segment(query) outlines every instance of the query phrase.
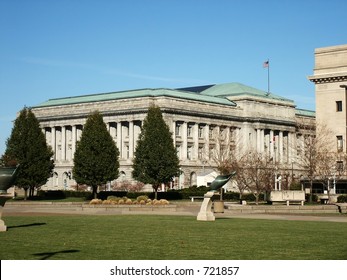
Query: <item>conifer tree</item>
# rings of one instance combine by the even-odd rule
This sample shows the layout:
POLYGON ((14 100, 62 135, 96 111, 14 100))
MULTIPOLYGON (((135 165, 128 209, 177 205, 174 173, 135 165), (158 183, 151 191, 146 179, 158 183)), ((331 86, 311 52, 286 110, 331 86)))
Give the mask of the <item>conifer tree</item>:
POLYGON ((89 116, 83 129, 80 141, 78 142, 74 158, 73 176, 78 184, 85 184, 91 186, 93 190, 93 195, 95 199, 97 196, 97 187, 117 178, 119 174, 119 151, 116 145, 108 131, 106 125, 103 121, 102 115, 98 112, 94 112, 89 116))
POLYGON ((52 171, 54 167, 53 154, 51 147, 47 145, 45 136, 40 127, 39 122, 33 112, 28 108, 23 108, 16 119, 10 136, 6 144, 6 150, 4 155, 5 165, 12 165, 19 164, 17 174, 15 180, 15 185, 25 190, 25 200, 27 197, 27 190, 30 189, 29 196, 34 195, 34 189, 44 185, 52 174, 52 171))
POLYGON ((155 192, 155 198, 157 198, 157 191, 161 184, 166 184, 172 181, 174 177, 179 174, 179 160, 173 142, 172 135, 167 124, 165 122, 159 107, 153 105, 149 108, 148 113, 144 121, 135 152, 135 156, 133 162, 133 177, 137 180, 147 184, 151 184, 155 192))

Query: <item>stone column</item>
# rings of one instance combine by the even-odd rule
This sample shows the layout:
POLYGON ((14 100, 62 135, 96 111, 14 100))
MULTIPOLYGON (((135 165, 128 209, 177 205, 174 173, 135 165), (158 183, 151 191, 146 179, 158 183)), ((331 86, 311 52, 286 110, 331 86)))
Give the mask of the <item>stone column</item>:
POLYGON ((264 129, 261 129, 261 131, 260 138, 261 136, 260 143, 260 152, 263 153, 264 153, 265 145, 265 133, 264 129))
POLYGON ((274 131, 272 130, 270 130, 270 134, 269 149, 270 157, 274 157, 274 131))
POLYGON ((187 158, 187 123, 185 122, 183 122, 182 127, 182 160, 186 160, 187 158))
POLYGON ((262 130, 258 129, 256 131, 256 141, 257 143, 256 150, 259 154, 261 151, 261 131, 262 130))
POLYGON ((291 132, 288 132, 288 139, 287 150, 289 162, 295 162, 295 156, 294 151, 296 150, 295 145, 295 134, 291 132))
POLYGON ((199 141, 199 130, 198 123, 195 123, 193 129, 193 140, 194 144, 193 149, 193 153, 192 158, 194 159, 198 159, 198 155, 199 141))
POLYGON ((206 124, 204 128, 204 141, 205 139, 204 152, 203 159, 205 160, 209 160, 209 124, 206 124))
POLYGON ((72 154, 72 159, 74 159, 74 154, 76 150, 76 135, 77 131, 76 129, 76 125, 73 125, 72 128, 72 149, 71 156, 72 154))
POLYGON ((61 128, 61 161, 65 161, 66 159, 66 128, 67 127, 63 126, 61 128))
POLYGON ((172 127, 171 125, 172 129, 172 133, 173 143, 174 147, 176 147, 176 122, 174 119, 172 122, 172 127))
POLYGON ((279 134, 279 143, 278 147, 279 155, 279 162, 282 163, 283 161, 283 131, 280 131, 279 134))
POLYGON ((239 156, 241 152, 241 148, 242 142, 240 138, 241 137, 240 134, 240 128, 238 127, 236 127, 234 131, 235 141, 235 156, 239 156))
POLYGON ((129 158, 131 159, 133 158, 134 148, 134 123, 133 121, 129 121, 129 158))
POLYGON ((121 160, 122 156, 122 126, 121 122, 118 122, 117 125, 117 146, 119 151, 120 157, 121 160))
POLYGON ((56 159, 56 134, 55 127, 52 127, 51 130, 51 145, 54 155, 54 159, 56 159))

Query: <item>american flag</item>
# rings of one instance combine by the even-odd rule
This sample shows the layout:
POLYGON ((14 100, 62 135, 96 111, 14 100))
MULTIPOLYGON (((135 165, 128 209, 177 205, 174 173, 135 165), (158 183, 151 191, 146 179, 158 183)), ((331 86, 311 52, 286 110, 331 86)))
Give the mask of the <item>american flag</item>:
POLYGON ((269 67, 269 60, 265 61, 263 64, 263 68, 265 68, 269 67))

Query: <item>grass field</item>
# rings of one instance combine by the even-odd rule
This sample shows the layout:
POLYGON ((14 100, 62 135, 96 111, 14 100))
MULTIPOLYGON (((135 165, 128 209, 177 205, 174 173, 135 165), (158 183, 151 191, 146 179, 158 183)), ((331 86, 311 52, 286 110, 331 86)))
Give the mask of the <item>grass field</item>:
POLYGON ((309 259, 316 260, 347 259, 347 223, 267 220, 235 219, 218 219, 214 222, 198 222, 195 217, 163 216, 121 216, 14 216, 2 217, 8 228, 7 232, 0 232, 0 260, 50 259, 55 260, 102 260, 129 259, 136 260, 145 259, 150 260, 187 259, 194 260, 201 259, 282 260, 295 259, 300 260, 309 259))

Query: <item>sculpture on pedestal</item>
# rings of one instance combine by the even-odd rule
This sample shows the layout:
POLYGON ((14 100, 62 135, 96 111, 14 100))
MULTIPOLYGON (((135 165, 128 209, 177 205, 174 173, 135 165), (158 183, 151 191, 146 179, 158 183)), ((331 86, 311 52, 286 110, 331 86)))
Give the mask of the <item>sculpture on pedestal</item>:
POLYGON ((2 211, 6 201, 12 198, 12 194, 7 194, 7 189, 11 187, 14 181, 16 173, 18 169, 15 167, 0 167, 0 231, 4 231, 8 230, 2 219, 2 211))
POLYGON ((202 221, 214 221, 215 217, 212 211, 212 198, 215 193, 216 192, 220 189, 235 175, 236 175, 236 172, 234 172, 228 175, 221 175, 217 176, 215 180, 211 183, 211 191, 209 191, 204 195, 204 199, 201 206, 200 211, 197 216, 197 220, 202 221))

